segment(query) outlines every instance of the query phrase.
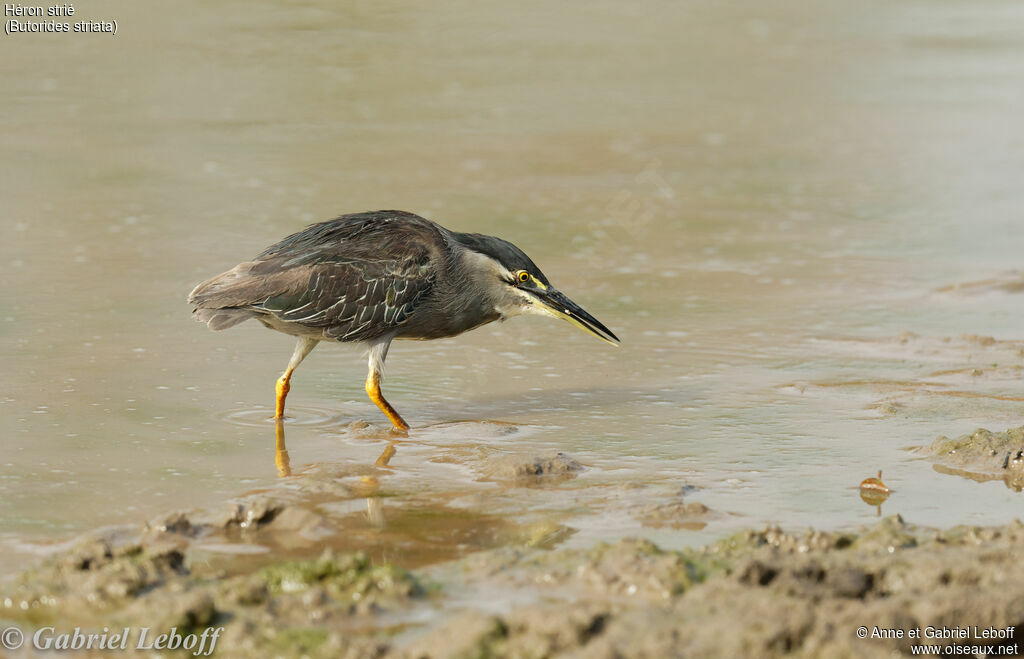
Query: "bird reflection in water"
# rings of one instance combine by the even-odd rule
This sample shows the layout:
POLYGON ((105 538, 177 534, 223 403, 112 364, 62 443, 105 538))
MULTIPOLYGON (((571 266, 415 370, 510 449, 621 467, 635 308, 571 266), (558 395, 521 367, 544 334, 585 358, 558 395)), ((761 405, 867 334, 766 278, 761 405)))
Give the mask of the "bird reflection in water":
MULTIPOLYGON (((379 495, 380 484, 375 475, 362 476, 360 480, 366 493, 367 517, 371 525, 377 528, 383 528, 386 522, 383 511, 383 499, 379 495)), ((289 453, 287 449, 284 425, 284 419, 275 419, 275 463, 279 477, 283 478, 292 476, 289 453)), ((397 447, 394 441, 391 441, 374 463, 376 467, 386 467, 397 452, 397 447)))
POLYGON ((289 454, 286 445, 283 419, 275 419, 275 462, 279 477, 284 478, 292 475, 289 454))

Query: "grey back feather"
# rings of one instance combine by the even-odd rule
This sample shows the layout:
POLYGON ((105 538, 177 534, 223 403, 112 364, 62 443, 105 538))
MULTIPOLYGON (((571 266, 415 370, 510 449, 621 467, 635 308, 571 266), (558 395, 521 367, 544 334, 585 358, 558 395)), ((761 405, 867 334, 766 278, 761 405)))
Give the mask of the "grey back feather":
POLYGON ((255 316, 276 329, 341 341, 370 340, 394 333, 431 294, 439 273, 445 269, 446 231, 424 218, 399 211, 377 211, 350 215, 310 226, 266 249, 253 261, 244 263, 197 286, 189 296, 196 319, 207 323, 211 329, 225 329, 255 316))

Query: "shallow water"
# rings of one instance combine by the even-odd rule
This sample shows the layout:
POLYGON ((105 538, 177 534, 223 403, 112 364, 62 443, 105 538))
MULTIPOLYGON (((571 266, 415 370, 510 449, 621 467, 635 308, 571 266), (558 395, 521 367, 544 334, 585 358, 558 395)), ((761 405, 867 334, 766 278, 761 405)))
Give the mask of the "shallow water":
MULTIPOLYGON (((459 529, 468 519, 553 526, 555 543, 574 546, 639 533, 667 546, 697 544, 752 524, 844 529, 877 514, 859 499, 855 485, 881 468, 894 493, 882 509, 922 524, 999 523, 1018 516, 1020 495, 1001 484, 942 474, 907 448, 983 426, 999 430, 1021 424, 1023 322, 1019 287, 1003 286, 1022 254, 1021 207, 1024 8, 1014 3, 815 3, 773 1, 720 7, 713 3, 457 6, 444 13, 411 5, 180 4, 153 16, 140 6, 96 2, 82 18, 116 17, 119 35, 17 35, 4 38, 0 189, 0 343, 4 360, 0 407, 8 428, 0 463, 0 535, 6 576, 57 540, 99 525, 142 521, 169 509, 216 506, 248 491, 289 487, 274 461, 273 383, 291 353, 291 340, 252 323, 215 335, 191 320, 184 299, 191 287, 310 222, 364 209, 403 208, 461 230, 502 235, 527 251, 553 282, 619 334, 616 350, 562 323, 523 317, 446 341, 393 345, 384 391, 415 429, 378 477, 397 547, 412 543, 401 559, 417 565, 508 540, 508 535, 413 542, 423 528, 459 529), (587 467, 574 478, 534 489, 488 480, 473 465, 479 451, 533 455, 561 450, 587 467), (636 507, 673 498, 683 488, 715 513, 702 528, 644 527, 636 507), (960 335, 995 336, 994 345, 960 335)), ((322 346, 305 361, 293 381, 286 436, 292 472, 322 465, 369 469, 388 443, 385 420, 362 393, 366 361, 355 347, 322 346)))

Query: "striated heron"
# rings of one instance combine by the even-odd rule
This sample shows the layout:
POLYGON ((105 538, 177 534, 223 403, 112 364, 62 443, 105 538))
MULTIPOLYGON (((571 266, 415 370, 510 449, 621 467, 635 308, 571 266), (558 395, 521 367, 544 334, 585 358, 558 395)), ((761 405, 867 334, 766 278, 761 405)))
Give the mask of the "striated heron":
POLYGON ((360 342, 369 349, 369 370, 365 386, 367 394, 398 430, 408 430, 408 425, 382 395, 380 385, 383 366, 392 339, 427 340, 454 336, 487 323, 526 312, 564 319, 615 346, 619 339, 599 321, 552 286, 534 262, 514 244, 492 236, 454 232, 417 215, 400 211, 374 211, 347 215, 313 225, 280 241, 251 260, 198 285, 189 295, 194 317, 214 330, 224 330, 253 317, 268 327, 298 338, 293 355, 276 385, 276 418, 281 420, 293 372, 320 341, 360 342))

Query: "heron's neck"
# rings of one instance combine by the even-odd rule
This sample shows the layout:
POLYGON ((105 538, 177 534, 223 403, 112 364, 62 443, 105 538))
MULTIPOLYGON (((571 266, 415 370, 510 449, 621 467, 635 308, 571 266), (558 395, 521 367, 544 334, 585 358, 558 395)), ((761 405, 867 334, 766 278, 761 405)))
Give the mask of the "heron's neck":
POLYGON ((470 249, 462 249, 457 252, 449 279, 456 289, 450 298, 460 300, 459 304, 483 314, 504 317, 516 315, 522 312, 521 303, 503 282, 509 275, 499 263, 490 257, 470 249))

